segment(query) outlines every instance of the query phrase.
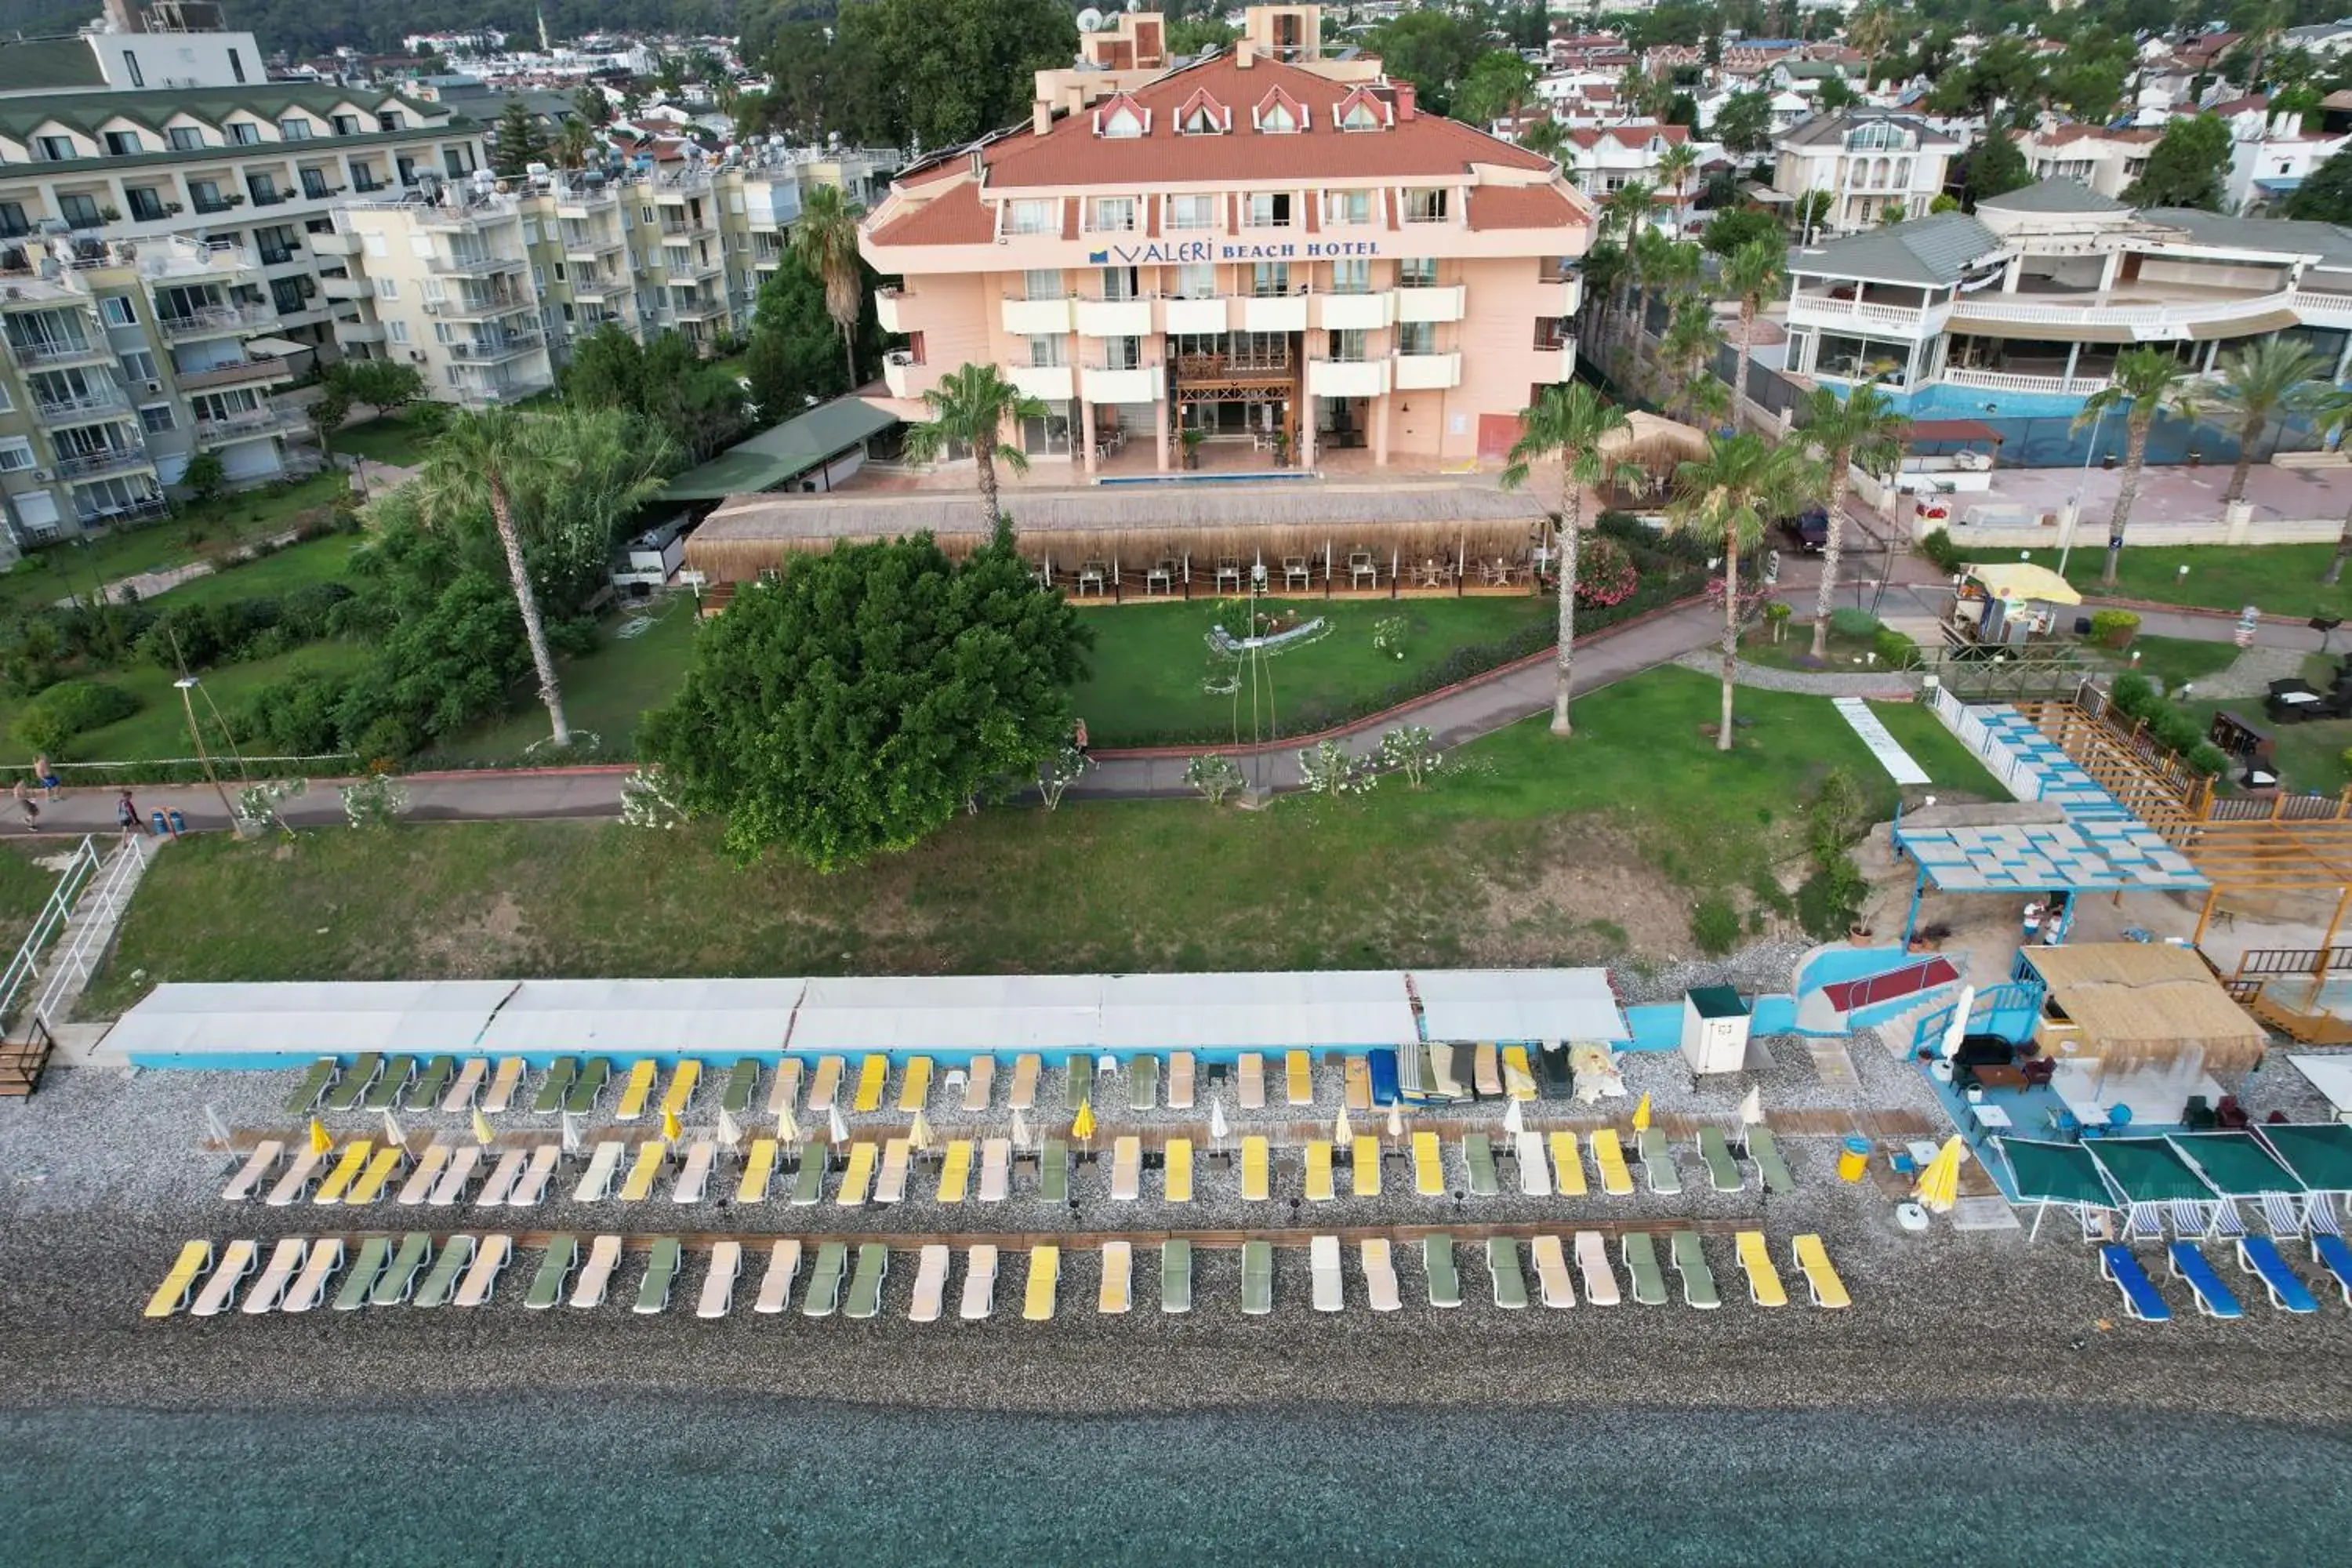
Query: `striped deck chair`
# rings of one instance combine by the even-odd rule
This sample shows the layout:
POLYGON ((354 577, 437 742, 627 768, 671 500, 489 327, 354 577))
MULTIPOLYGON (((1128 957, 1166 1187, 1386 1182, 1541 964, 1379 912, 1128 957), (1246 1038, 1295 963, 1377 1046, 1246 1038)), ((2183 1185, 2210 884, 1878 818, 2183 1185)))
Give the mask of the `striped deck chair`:
POLYGON ((1065 1079, 1065 1109, 1075 1114, 1083 1105, 1090 1104, 1094 1092, 1094 1079, 1095 1064, 1092 1057, 1083 1052, 1074 1052, 1066 1059, 1065 1079))
POLYGON ((2200 1239, 2213 1234, 2216 1217, 2213 1205, 2197 1200, 2175 1199, 2169 1205, 2172 1227, 2177 1237, 2200 1239))
POLYGON ((2127 1205, 2122 1238, 2126 1242, 2143 1240, 2163 1240, 2165 1221, 2164 1205, 2157 1203, 2135 1203, 2127 1205))
POLYGON ((2261 1194, 2260 1204, 2265 1226, 2273 1237, 2300 1237, 2305 1231, 2304 1216, 2298 1212, 2291 1194, 2278 1193, 2261 1194))

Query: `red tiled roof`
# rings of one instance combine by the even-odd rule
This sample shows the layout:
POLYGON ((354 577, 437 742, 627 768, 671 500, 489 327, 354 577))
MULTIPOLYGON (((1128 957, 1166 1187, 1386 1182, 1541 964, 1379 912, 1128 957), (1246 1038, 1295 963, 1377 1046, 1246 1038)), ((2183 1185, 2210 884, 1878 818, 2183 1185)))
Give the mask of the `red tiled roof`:
POLYGON ((980 201, 977 185, 968 181, 903 214, 894 217, 870 236, 876 245, 924 245, 986 243, 993 237, 993 214, 980 201))
POLYGON ((2098 140, 2133 143, 2150 142, 2159 139, 2160 132, 2141 128, 2116 129, 2087 124, 2071 123, 2055 127, 2046 132, 2031 133, 2027 138, 2029 144, 2038 147, 2055 147, 2084 140, 2098 140))
POLYGON ((1568 132, 1568 139, 1582 148, 1592 149, 1604 138, 1628 147, 1642 147, 1654 138, 1661 138, 1670 145, 1686 142, 1690 135, 1689 128, 1677 124, 1651 124, 1579 129, 1568 132))
POLYGON ((2207 111, 2224 116, 2229 116, 2249 111, 2265 110, 2269 107, 2266 95, 2253 94, 2213 104, 2207 111))
POLYGON ((1471 189, 1468 209, 1468 226, 1474 231, 1571 227, 1580 220, 1576 207, 1562 193, 1549 184, 1524 186, 1481 185, 1471 189))

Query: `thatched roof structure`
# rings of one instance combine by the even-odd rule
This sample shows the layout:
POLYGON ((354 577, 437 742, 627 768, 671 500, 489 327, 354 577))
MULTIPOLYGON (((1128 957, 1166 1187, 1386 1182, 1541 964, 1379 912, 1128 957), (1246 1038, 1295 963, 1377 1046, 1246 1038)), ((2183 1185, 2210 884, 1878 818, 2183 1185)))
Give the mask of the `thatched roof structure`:
MULTIPOLYGON (((1549 515, 1539 499, 1524 492, 1444 482, 1350 485, 1287 481, 1263 483, 1181 483, 1003 492, 1025 558, 1061 570, 1097 559, 1139 572, 1163 559, 1207 569, 1222 557, 1277 566, 1286 557, 1306 557, 1322 570, 1328 555, 1342 563, 1355 548, 1411 562, 1423 557, 1519 560, 1527 556, 1549 515)), ((986 540, 975 495, 960 489, 908 493, 754 494, 730 498, 687 538, 687 564, 714 582, 748 582, 795 552, 829 551, 835 543, 932 533, 951 558, 968 553, 986 540)))
POLYGON ((2208 1070, 2244 1071, 2257 1064, 2268 1043, 2263 1027, 2230 997, 2193 950, 2166 944, 2119 942, 2029 948, 2024 955, 2049 987, 2050 997, 2082 1031, 2081 1053, 2111 1064, 2162 1061, 2200 1050, 2208 1070))

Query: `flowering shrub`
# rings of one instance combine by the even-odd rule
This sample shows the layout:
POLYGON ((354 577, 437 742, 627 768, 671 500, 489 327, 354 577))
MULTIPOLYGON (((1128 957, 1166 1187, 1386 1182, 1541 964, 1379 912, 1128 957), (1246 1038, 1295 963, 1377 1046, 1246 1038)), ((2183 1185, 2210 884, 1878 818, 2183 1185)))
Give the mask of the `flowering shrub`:
POLYGON ((1426 726, 1398 726, 1382 732, 1378 762, 1383 768, 1402 773, 1411 789, 1419 790, 1423 787, 1425 777, 1440 765, 1443 756, 1435 748, 1432 732, 1426 726))
POLYGON ((1202 795, 1213 806, 1221 805, 1223 799, 1243 786, 1244 780, 1241 768, 1232 759, 1219 753, 1206 753, 1190 758, 1184 775, 1185 784, 1202 795))
POLYGON ((1074 746, 1066 745, 1039 763, 1038 768, 1038 784, 1043 803, 1049 812, 1055 809, 1068 785, 1081 776, 1093 763, 1074 746))
POLYGON ((407 792, 387 773, 373 773, 356 784, 341 788, 341 797, 349 825, 355 828, 389 827, 408 804, 407 792))
POLYGON ((1379 775, 1373 759, 1354 757, 1335 741, 1324 740, 1312 748, 1303 748, 1297 752, 1303 786, 1309 794, 1331 796, 1369 794, 1377 784, 1379 775))
POLYGON ((664 771, 658 765, 636 769, 624 782, 622 788, 622 822, 627 826, 662 830, 676 829, 685 819, 685 813, 673 795, 664 771))
POLYGON ((1640 574, 1629 552, 1614 540, 1597 534, 1585 534, 1579 540, 1577 600, 1580 606, 1599 607, 1617 605, 1631 598, 1640 585, 1640 574))
POLYGON ((1410 626, 1409 618, 1402 614, 1381 617, 1373 623, 1372 645, 1376 651, 1401 660, 1405 658, 1405 644, 1410 626))

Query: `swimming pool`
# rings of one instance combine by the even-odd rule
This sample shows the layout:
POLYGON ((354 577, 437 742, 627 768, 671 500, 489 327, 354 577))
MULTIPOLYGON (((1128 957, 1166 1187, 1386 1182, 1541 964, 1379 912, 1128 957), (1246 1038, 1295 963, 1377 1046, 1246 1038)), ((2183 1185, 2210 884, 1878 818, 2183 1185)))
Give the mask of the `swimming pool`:
POLYGON ((1100 478, 1096 482, 1102 486, 1247 483, 1312 480, 1320 478, 1315 471, 1297 469, 1269 469, 1265 471, 1223 472, 1175 472, 1100 478))

